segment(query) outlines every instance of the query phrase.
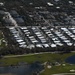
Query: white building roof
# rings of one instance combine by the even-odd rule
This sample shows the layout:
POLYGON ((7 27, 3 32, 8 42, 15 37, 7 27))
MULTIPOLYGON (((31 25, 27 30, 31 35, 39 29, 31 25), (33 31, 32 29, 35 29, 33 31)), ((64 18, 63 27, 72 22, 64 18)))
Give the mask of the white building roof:
POLYGON ((51 47, 56 47, 56 44, 51 44, 51 47))

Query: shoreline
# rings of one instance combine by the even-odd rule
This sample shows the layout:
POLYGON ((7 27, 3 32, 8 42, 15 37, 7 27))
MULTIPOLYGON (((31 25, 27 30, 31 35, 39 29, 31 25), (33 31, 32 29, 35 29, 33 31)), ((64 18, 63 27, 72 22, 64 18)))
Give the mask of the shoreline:
POLYGON ((19 63, 22 63, 22 62, 26 64, 30 64, 36 62, 36 61, 39 61, 39 62, 43 63, 50 60, 50 61, 56 60, 56 59, 61 59, 64 62, 64 59, 66 59, 68 57, 73 55, 75 55, 75 52, 71 52, 71 53, 64 53, 64 54, 55 53, 55 52, 33 53, 33 54, 27 54, 25 55, 25 54, 24 55, 16 55, 14 56, 14 55, 11 55, 11 56, 4 56, 0 59, 0 65, 2 67, 2 66, 16 66, 16 65, 19 65, 19 63), (49 57, 53 58, 51 60, 49 59, 49 57), (43 60, 44 58, 45 60, 43 60), (56 56, 54 57, 54 56, 56 56), (56 57, 56 58, 55 57, 56 57), (42 60, 43 60, 43 61, 42 60))

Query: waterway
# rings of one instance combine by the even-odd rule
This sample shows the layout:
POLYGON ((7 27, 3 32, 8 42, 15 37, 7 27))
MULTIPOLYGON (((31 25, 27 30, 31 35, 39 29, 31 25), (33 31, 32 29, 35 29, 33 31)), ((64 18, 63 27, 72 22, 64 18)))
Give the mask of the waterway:
POLYGON ((43 71, 43 66, 39 63, 34 63, 30 65, 27 64, 27 65, 14 66, 2 67, 0 67, 0 74, 7 74, 20 75, 32 75, 34 73, 38 72, 39 73, 42 69, 43 71))
POLYGON ((64 61, 70 64, 75 64, 75 55, 69 57, 64 61))

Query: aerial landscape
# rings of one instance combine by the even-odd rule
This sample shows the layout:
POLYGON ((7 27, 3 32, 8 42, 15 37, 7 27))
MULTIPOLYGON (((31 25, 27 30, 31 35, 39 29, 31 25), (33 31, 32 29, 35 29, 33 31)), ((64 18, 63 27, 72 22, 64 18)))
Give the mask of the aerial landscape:
POLYGON ((75 0, 0 0, 0 75, 75 75, 75 0))

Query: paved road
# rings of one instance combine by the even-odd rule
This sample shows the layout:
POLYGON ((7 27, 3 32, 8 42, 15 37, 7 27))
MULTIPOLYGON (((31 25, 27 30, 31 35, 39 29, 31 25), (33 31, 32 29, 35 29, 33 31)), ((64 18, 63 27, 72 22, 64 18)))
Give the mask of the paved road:
MULTIPOLYGON (((10 58, 13 57, 11 58, 16 57, 27 56, 29 56, 41 54, 52 53, 52 54, 57 53, 59 52, 41 52, 39 53, 35 53, 27 54, 19 55, 15 55, 3 56, 3 58, 10 58)), ((75 53, 75 51, 71 51, 74 53, 75 53)))
POLYGON ((17 55, 13 55, 7 56, 3 56, 3 58, 7 58, 16 57, 27 56, 35 55, 48 53, 56 53, 54 52, 41 52, 39 53, 35 53, 29 54, 17 55))

